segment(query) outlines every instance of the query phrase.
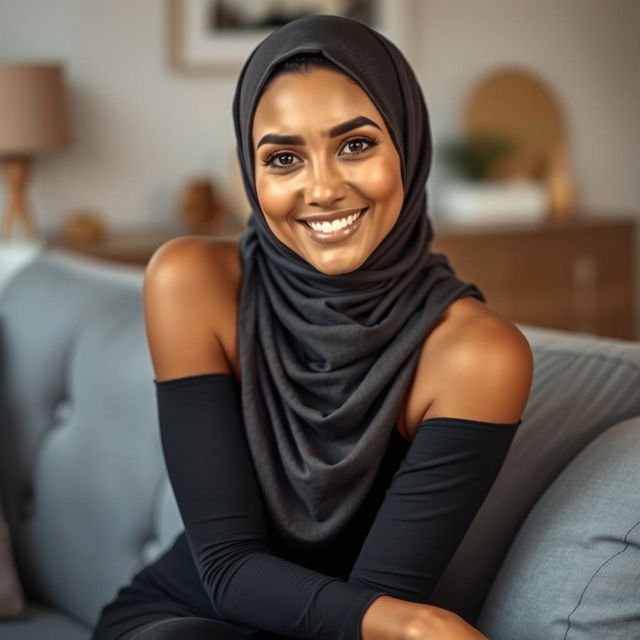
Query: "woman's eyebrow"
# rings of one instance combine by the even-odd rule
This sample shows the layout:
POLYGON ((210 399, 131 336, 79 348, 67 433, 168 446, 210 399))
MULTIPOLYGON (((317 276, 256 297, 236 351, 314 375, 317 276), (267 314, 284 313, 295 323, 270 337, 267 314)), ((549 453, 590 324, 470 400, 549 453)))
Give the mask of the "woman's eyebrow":
MULTIPOLYGON (((371 125, 381 130, 381 128, 377 123, 366 117, 361 115, 337 125, 334 126, 327 131, 321 131, 322 136, 336 137, 353 129, 366 125, 371 125)), ((269 143, 287 145, 304 145, 305 141, 302 136, 294 135, 283 135, 272 133, 264 135, 260 140, 257 146, 258 149, 261 145, 269 143)))

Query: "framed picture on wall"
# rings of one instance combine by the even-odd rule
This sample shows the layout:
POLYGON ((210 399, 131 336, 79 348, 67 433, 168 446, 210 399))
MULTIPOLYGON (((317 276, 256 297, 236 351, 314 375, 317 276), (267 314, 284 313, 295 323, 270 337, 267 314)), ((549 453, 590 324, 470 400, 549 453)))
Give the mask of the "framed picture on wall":
POLYGON ((184 73, 237 73, 253 48, 273 30, 298 17, 313 14, 334 14, 356 19, 368 24, 388 37, 399 46, 410 61, 414 63, 416 40, 413 36, 413 28, 419 8, 419 0, 166 0, 169 32, 170 65, 184 73))

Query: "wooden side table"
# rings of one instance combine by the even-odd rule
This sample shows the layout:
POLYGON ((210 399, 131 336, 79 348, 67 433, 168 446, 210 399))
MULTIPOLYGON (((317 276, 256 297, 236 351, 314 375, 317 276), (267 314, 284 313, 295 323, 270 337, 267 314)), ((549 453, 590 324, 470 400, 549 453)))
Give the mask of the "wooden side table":
POLYGON ((474 282, 485 294, 488 306, 513 322, 632 340, 638 340, 636 315, 635 238, 637 219, 630 217, 604 217, 580 217, 569 222, 470 227, 447 226, 434 221, 433 251, 445 253, 457 274, 464 280, 474 282))

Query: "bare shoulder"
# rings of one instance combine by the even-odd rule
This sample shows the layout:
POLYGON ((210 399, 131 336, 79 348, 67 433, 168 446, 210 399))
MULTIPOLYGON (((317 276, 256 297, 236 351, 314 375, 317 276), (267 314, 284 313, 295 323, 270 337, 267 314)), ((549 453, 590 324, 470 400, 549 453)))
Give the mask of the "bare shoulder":
POLYGON ((239 264, 233 241, 197 236, 182 236, 166 242, 154 252, 145 270, 143 296, 146 333, 156 379, 161 380, 203 373, 228 372, 233 369, 222 345, 221 337, 235 311, 235 285, 240 279, 239 264))
POLYGON ((425 360, 434 374, 431 379, 433 394, 429 405, 422 419, 441 416, 458 417, 473 420, 508 423, 520 420, 527 402, 533 376, 533 355, 527 339, 514 323, 500 316, 479 300, 472 298, 464 298, 451 305, 445 320, 433 332, 425 346, 425 360))
POLYGON ((152 276, 156 281, 159 277, 164 280, 186 278, 191 281, 197 286, 212 280, 219 280, 228 281, 228 277, 240 277, 240 272, 236 273, 240 263, 233 258, 237 251, 237 242, 230 240, 211 237, 192 235, 175 237, 161 245, 153 254, 146 267, 145 280, 152 276))

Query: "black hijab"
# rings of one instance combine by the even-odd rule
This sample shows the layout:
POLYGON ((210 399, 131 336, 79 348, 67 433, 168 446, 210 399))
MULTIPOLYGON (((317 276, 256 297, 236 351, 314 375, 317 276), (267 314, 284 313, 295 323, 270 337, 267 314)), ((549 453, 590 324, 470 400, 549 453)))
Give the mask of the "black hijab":
POLYGON ((472 296, 486 303, 483 293, 473 284, 458 280, 445 255, 431 252, 432 228, 427 213, 426 183, 432 159, 430 125, 423 96, 411 67, 395 45, 375 30, 354 20, 327 14, 297 18, 269 35, 254 50, 241 69, 232 106, 239 161, 252 212, 240 244, 243 267, 238 316, 238 343, 241 371, 241 399, 247 439, 269 514, 284 538, 297 548, 333 540, 354 515, 370 488, 383 457, 403 399, 408 391, 425 338, 447 306, 460 297, 472 296), (275 237, 267 225, 255 191, 252 134, 253 115, 260 93, 276 64, 303 51, 320 53, 338 66, 362 87, 384 118, 401 159, 405 201, 396 224, 358 270, 338 275, 325 275, 275 237))

